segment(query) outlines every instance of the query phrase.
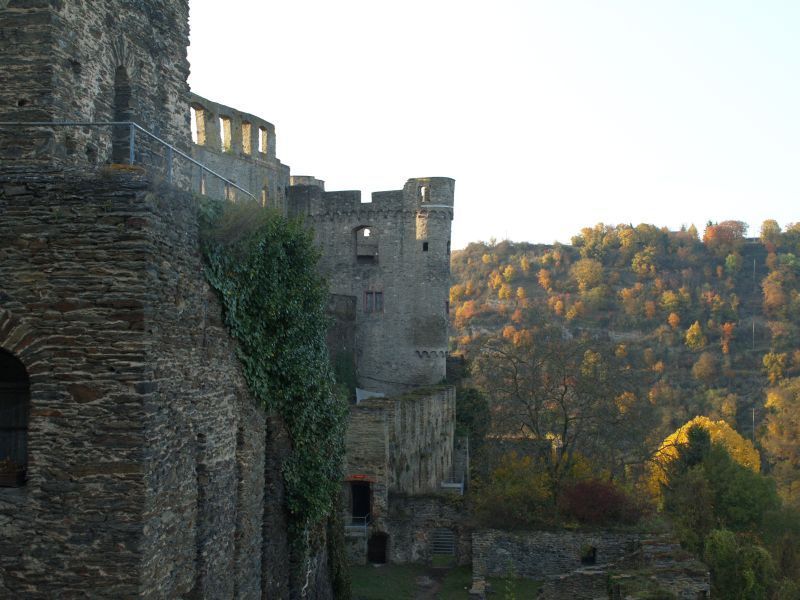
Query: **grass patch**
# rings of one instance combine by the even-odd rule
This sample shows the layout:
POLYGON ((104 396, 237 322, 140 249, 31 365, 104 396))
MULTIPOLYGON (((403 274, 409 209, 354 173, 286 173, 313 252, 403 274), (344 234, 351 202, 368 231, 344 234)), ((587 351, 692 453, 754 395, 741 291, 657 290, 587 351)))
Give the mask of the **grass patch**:
POLYGON ((452 568, 456 566, 456 561, 455 556, 451 555, 435 555, 431 557, 431 566, 434 568, 452 568))
POLYGON ((379 567, 368 565, 366 566, 351 566, 352 590, 353 600, 413 600, 417 588, 415 581, 417 577, 425 573, 426 568, 421 565, 384 565, 379 567))
POLYGON ((511 598, 521 600, 525 600, 535 598, 538 591, 541 586, 541 582, 525 579, 511 578, 489 577, 487 581, 495 598, 511 598))
POLYGON ((457 600, 468 599, 469 596, 468 591, 472 585, 471 568, 468 566, 463 566, 450 570, 444 578, 437 598, 440 600, 457 600))
MULTIPOLYGON (((377 566, 366 566, 351 566, 352 590, 352 600, 414 600, 418 591, 416 580, 419 576, 425 575, 439 579, 438 573, 423 565, 389 565, 377 566)), ((471 566, 461 566, 451 569, 438 571, 441 575, 441 585, 435 597, 438 600, 469 600, 469 590, 472 584, 471 566)), ((495 577, 487 579, 491 589, 490 597, 499 600, 526 600, 535 598, 541 583, 524 579, 495 577)))

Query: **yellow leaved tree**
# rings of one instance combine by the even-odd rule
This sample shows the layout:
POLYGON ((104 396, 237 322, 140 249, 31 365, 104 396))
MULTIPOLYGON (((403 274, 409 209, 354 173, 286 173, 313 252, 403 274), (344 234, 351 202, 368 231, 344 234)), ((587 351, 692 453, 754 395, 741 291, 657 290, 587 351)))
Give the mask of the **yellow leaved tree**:
POLYGON ((721 420, 717 421, 712 420, 705 416, 698 416, 683 425, 665 439, 654 455, 649 469, 648 488, 654 499, 660 501, 662 497, 662 485, 666 483, 669 464, 679 456, 679 447, 687 443, 688 439, 688 431, 694 426, 702 427, 709 433, 712 443, 722 445, 730 455, 733 460, 755 472, 759 472, 761 463, 759 453, 750 440, 745 439, 727 423, 721 420))

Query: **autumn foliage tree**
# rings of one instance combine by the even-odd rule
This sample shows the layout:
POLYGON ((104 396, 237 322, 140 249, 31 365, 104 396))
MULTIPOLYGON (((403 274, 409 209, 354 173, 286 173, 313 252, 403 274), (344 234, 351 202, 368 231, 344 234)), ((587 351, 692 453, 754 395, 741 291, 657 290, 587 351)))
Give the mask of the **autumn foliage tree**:
POLYGON ((739 221, 730 220, 717 223, 708 223, 704 232, 703 241, 707 248, 716 255, 722 258, 730 254, 738 253, 744 242, 746 232, 748 227, 746 223, 739 221))
POLYGON ((610 348, 600 348, 583 340, 565 340, 557 328, 541 328, 524 338, 515 339, 511 336, 493 336, 485 340, 473 361, 472 371, 476 384, 491 400, 495 431, 546 442, 552 447, 544 463, 555 499, 568 473, 581 453, 590 455, 612 466, 641 450, 643 428, 632 426, 638 419, 640 426, 648 403, 636 401, 640 394, 637 380, 610 348), (615 403, 615 399, 626 393, 631 395, 623 408, 615 403))

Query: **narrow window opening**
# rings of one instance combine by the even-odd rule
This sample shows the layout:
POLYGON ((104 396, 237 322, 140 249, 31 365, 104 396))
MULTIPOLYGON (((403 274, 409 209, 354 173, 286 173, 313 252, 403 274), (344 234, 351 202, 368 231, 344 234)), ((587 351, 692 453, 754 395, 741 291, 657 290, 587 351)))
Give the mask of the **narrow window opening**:
POLYGON ((263 154, 267 154, 268 148, 268 144, 267 129, 262 127, 259 130, 259 152, 263 154))
MULTIPOLYGON (((114 111, 114 122, 129 122, 133 121, 132 98, 132 89, 126 68, 120 66, 115 70, 113 107, 114 111)), ((112 162, 119 164, 130 162, 130 127, 124 125, 114 127, 112 139, 112 162)))
POLYGON ((205 111, 201 106, 190 106, 191 114, 192 141, 199 145, 206 145, 205 111))
POLYGON ((20 361, 8 352, 0 350, 0 487, 18 487, 24 485, 27 477, 27 444, 30 403, 30 386, 27 371, 20 361))
POLYGON ((375 230, 366 225, 358 228, 354 231, 355 239, 355 251, 357 264, 365 264, 363 265, 377 264, 378 260, 379 249, 378 236, 375 230))
POLYGON ((244 154, 248 155, 252 155, 252 133, 251 124, 248 122, 242 122, 242 147, 244 154))
POLYGON ((220 147, 223 152, 227 152, 231 151, 231 120, 229 117, 219 116, 220 147))
POLYGON ((206 177, 205 173, 201 173, 200 180, 200 193, 201 195, 205 195, 207 194, 206 183, 206 177))
POLYGON ((445 311, 448 316, 450 313, 450 305, 449 301, 445 301, 445 311))
POLYGON ((422 202, 427 202, 429 198, 428 197, 428 186, 427 186, 422 185, 419 190, 420 192, 420 198, 422 202))
POLYGON ((384 308, 383 294, 382 291, 364 291, 364 311, 368 313, 379 312, 383 312, 384 308))
POLYGON ((447 255, 450 255, 451 251, 451 241, 449 240, 448 239, 446 247, 446 251, 447 255))
POLYGON ((261 201, 262 207, 266 207, 268 202, 268 187, 264 186, 261 191, 261 201))
POLYGON ((423 241, 422 248, 423 252, 427 252, 429 248, 429 245, 427 241, 425 241, 424 243, 423 241))

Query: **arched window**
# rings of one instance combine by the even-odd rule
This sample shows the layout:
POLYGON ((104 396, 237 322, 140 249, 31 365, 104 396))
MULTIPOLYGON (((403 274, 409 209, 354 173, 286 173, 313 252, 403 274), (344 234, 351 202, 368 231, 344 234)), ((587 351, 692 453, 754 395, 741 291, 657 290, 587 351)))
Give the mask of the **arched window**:
POLYGON ((30 386, 27 371, 21 362, 8 352, 0 350, 0 486, 13 487, 24 485, 27 469, 27 439, 30 398, 30 386))
MULTIPOLYGON (((115 70, 114 89, 114 116, 113 120, 117 122, 129 122, 133 120, 133 104, 132 89, 126 68, 121 66, 115 70)), ((123 126, 114 127, 112 146, 112 162, 120 164, 129 162, 130 146, 130 132, 129 127, 123 126)))
POLYGON ((356 228, 354 232, 355 238, 356 262, 359 264, 377 264, 378 260, 378 238, 377 233, 371 226, 366 225, 356 228))

